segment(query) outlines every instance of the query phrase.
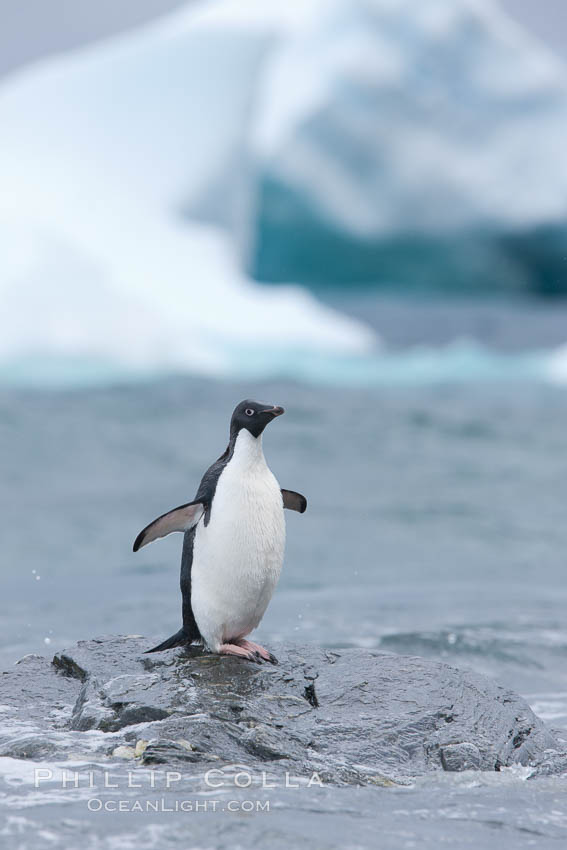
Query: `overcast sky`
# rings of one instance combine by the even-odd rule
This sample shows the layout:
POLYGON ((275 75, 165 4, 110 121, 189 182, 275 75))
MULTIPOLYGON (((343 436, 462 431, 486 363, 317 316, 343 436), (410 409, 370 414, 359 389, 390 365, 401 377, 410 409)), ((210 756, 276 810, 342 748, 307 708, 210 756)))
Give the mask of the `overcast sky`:
MULTIPOLYGON (((183 4, 187 0, 0 0, 0 75, 39 56, 99 38, 109 33, 126 29, 183 4)), ((567 59, 567 0, 500 0, 501 4, 555 48, 567 59)), ((266 2, 278 2, 281 0, 266 0, 266 2)))
POLYGON ((185 3, 187 0, 0 0, 0 75, 39 56, 100 38, 110 33, 127 29, 185 3))

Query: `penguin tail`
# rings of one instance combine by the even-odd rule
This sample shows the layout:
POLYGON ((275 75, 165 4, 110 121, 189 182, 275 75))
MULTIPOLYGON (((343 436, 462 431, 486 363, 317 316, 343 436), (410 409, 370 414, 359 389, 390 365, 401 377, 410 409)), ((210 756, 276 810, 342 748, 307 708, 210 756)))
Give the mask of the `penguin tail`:
POLYGON ((146 651, 145 654, 166 650, 192 642, 182 626, 179 631, 158 645, 146 651))

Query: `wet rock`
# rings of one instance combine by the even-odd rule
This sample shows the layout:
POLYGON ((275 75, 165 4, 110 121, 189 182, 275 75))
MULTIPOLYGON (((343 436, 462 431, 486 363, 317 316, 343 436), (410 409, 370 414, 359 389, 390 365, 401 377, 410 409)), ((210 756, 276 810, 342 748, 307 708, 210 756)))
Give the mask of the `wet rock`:
POLYGON ((147 765, 160 764, 169 764, 175 762, 187 762, 191 763, 204 762, 209 762, 219 758, 210 754, 202 753, 194 749, 188 741, 181 739, 177 741, 159 740, 150 741, 142 754, 142 763, 147 765))
POLYGON ((462 743, 449 744, 441 749, 441 756, 442 764, 445 770, 451 772, 479 769, 482 761, 481 754, 478 748, 473 744, 464 742, 462 743))
POLYGON ((9 757, 21 759, 43 760, 56 757, 60 751, 56 740, 51 740, 47 737, 40 734, 35 734, 28 735, 25 734, 11 738, 0 743, 0 757, 9 757))
POLYGON ((540 777, 559 776, 567 776, 567 752, 554 750, 549 750, 544 752, 541 758, 536 761, 533 772, 528 777, 528 779, 536 779, 540 777))
POLYGON ((268 761, 283 759, 292 759, 296 758, 293 746, 290 746, 288 736, 283 729, 276 729, 270 726, 264 724, 260 724, 244 733, 242 740, 245 749, 251 754, 261 760, 268 761))
POLYGON ((99 690, 96 684, 88 682, 82 689, 74 708, 69 727, 74 730, 83 732, 94 729, 98 729, 102 731, 113 731, 113 727, 116 721, 116 714, 111 708, 104 705, 104 701, 99 694, 99 690))
POLYGON ((45 724, 46 719, 50 727, 55 728, 68 722, 68 716, 79 695, 81 684, 75 679, 53 675, 53 667, 48 659, 35 655, 28 655, 18 661, 12 670, 0 672, 0 704, 9 709, 10 721, 14 723, 21 722, 45 724))
MULTIPOLYGON (((73 753, 78 754, 81 740, 90 754, 95 745, 110 755, 117 750, 145 764, 199 763, 203 765, 237 764, 306 776, 316 771, 330 784, 385 784, 405 781, 430 771, 491 770, 517 763, 539 765, 547 773, 560 748, 553 735, 520 697, 481 675, 425 659, 358 649, 329 652, 316 647, 274 647, 280 666, 250 664, 239 659, 215 656, 193 647, 148 656, 142 653, 152 642, 138 637, 112 637, 83 642, 55 656, 50 666, 43 658, 29 661, 0 679, 0 702, 5 704, 9 693, 16 713, 26 714, 18 690, 42 707, 36 718, 45 749, 34 752, 53 756, 64 728, 73 739, 73 753), (86 735, 89 730, 98 730, 98 738, 86 735), (141 738, 147 746, 137 749, 141 738)), ((30 742, 17 745, 12 735, 13 751, 26 758, 34 749, 30 742)), ((0 740, 0 746, 10 746, 10 741, 0 740)))
MULTIPOLYGON (((181 695, 186 695, 186 687, 174 682, 167 682, 157 673, 144 673, 140 674, 122 674, 102 682, 96 677, 87 676, 84 682, 71 719, 70 728, 82 731, 97 729, 104 731, 116 731, 135 724, 165 719, 175 711, 175 706, 181 695)), ((78 677, 84 679, 84 670, 77 665, 78 677)), ((189 701, 184 701, 185 709, 189 701)), ((64 669, 70 669, 66 663, 64 669)), ((54 665, 59 666, 56 660, 54 665)))

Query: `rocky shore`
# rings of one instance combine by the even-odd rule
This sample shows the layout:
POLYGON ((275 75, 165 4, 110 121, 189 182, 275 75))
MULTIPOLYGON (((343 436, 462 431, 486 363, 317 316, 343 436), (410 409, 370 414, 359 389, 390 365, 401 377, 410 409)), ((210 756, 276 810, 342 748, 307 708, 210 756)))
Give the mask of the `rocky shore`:
POLYGON ((354 785, 405 783, 430 772, 474 770, 491 771, 518 764, 533 767, 532 775, 558 773, 565 768, 565 758, 553 733, 537 718, 522 698, 481 675, 425 659, 360 649, 326 650, 313 646, 271 647, 279 659, 279 665, 256 665, 233 658, 220 658, 195 647, 144 656, 153 641, 137 636, 118 636, 82 641, 51 659, 28 655, 0 677, 0 702, 6 724, 0 737, 0 756, 38 761, 86 758, 124 758, 140 765, 199 765, 204 769, 242 762, 254 769, 305 776, 315 773, 325 784, 354 785))

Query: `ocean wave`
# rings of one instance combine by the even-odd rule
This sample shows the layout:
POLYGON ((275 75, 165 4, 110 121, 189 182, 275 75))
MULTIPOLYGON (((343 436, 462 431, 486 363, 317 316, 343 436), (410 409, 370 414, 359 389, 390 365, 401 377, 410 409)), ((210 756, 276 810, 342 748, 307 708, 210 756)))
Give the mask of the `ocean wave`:
POLYGON ((528 623, 508 624, 493 624, 461 626, 434 631, 394 632, 382 635, 378 641, 378 646, 383 649, 404 654, 414 654, 448 658, 468 657, 472 659, 476 657, 520 665, 535 669, 544 667, 543 656, 551 654, 563 656, 567 648, 567 633, 563 627, 557 624, 528 623))

